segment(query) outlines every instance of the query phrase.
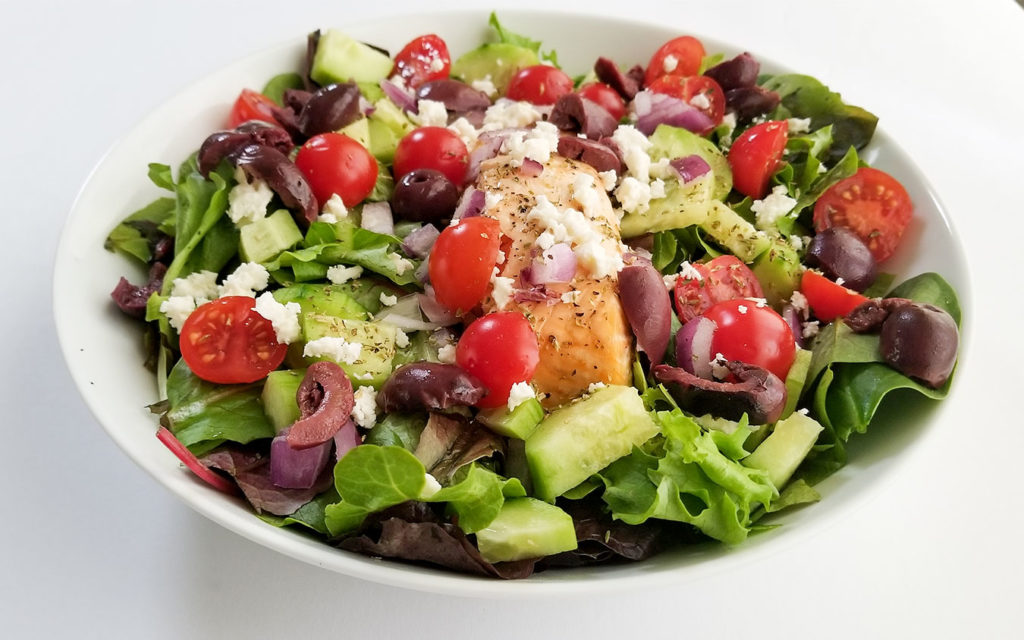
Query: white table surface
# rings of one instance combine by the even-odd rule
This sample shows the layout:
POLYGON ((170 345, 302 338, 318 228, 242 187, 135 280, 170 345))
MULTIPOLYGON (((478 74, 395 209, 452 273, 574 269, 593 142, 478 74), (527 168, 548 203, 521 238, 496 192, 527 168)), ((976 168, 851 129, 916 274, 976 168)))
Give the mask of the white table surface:
MULTIPOLYGON (((438 596, 366 583, 294 561, 222 529, 178 501, 121 453, 88 412, 64 367, 53 328, 50 285, 58 233, 77 191, 106 149, 152 108, 207 71, 313 28, 401 13, 418 5, 410 0, 371 3, 307 2, 292 10, 286 2, 126 2, 0 2, 0 120, 3 124, 3 285, 0 474, 4 494, 0 542, 0 636, 9 638, 442 637, 835 637, 1021 637, 1024 622, 1024 477, 1018 466, 1024 453, 1021 395, 1021 247, 1024 242, 1024 135, 1024 12, 1013 0, 813 2, 561 2, 558 6, 631 17, 640 16, 727 40, 825 80, 851 102, 869 107, 928 175, 957 224, 971 259, 974 299, 967 347, 953 397, 958 421, 936 428, 884 485, 845 518, 818 535, 755 563, 676 587, 578 599, 503 602, 438 596)), ((515 8, 550 7, 552 1, 517 0, 515 8)), ((436 0, 430 6, 456 8, 464 3, 436 0)))

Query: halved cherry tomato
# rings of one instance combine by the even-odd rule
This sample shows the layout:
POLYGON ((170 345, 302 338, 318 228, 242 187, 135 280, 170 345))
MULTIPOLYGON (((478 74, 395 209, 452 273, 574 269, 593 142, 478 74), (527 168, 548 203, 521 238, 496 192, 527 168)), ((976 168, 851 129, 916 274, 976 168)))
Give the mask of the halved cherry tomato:
POLYGON ((497 220, 481 216, 461 220, 454 225, 446 227, 438 237, 431 251, 429 262, 429 276, 437 301, 449 310, 456 312, 466 312, 475 307, 489 291, 492 271, 496 263, 501 239, 500 225, 497 220))
POLYGON ((700 274, 701 279, 692 278, 681 275, 677 278, 674 289, 674 293, 677 313, 682 323, 702 314, 716 303, 737 298, 763 298, 764 294, 761 286, 751 270, 739 259, 731 255, 723 255, 704 263, 692 264, 693 268, 700 274))
POLYGON ((697 39, 691 36, 681 36, 669 41, 661 46, 653 55, 646 69, 644 79, 644 86, 650 86, 656 79, 665 75, 692 76, 696 75, 700 69, 701 62, 706 53, 702 43, 697 39))
POLYGON ((227 296, 206 303, 194 310, 182 326, 179 343, 182 357, 190 369, 201 379, 222 384, 233 384, 254 382, 264 378, 281 364, 287 352, 287 345, 278 342, 271 322, 255 311, 253 298, 245 296, 227 296))
POLYGON ((451 65, 451 58, 445 41, 437 35, 429 34, 415 38, 407 44, 402 49, 395 57, 395 63, 392 75, 399 75, 409 87, 414 89, 427 82, 449 77, 451 65))
POLYGON ((465 180, 468 163, 468 151, 465 144, 456 133, 444 127, 428 126, 415 129, 400 140, 397 146, 393 163, 394 180, 399 180, 408 173, 414 170, 423 168, 436 170, 442 173, 457 186, 461 186, 465 180))
POLYGON ((536 105, 553 105, 561 96, 573 92, 573 81, 569 76, 556 67, 540 64, 520 69, 510 80, 505 96, 511 100, 526 101, 536 105))
POLYGON ((232 129, 245 122, 252 120, 256 120, 271 123, 276 125, 277 121, 273 116, 272 108, 277 106, 269 97, 249 89, 243 89, 234 103, 229 116, 227 126, 232 129))
POLYGON ((703 314, 717 324, 711 343, 711 351, 713 355, 721 354, 726 360, 735 360, 765 368, 784 381, 795 357, 795 340, 791 329, 784 319, 770 307, 746 299, 735 299, 717 303, 703 314))
POLYGON ((652 92, 673 96, 685 101, 704 113, 712 120, 712 126, 708 130, 721 123, 724 116, 726 104, 724 92, 718 83, 713 79, 707 76, 695 76, 683 77, 675 75, 664 75, 654 81, 648 88, 652 92))
POLYGON ((507 403, 511 387, 517 382, 530 382, 539 362, 539 348, 536 335, 525 315, 517 312, 500 312, 486 315, 476 320, 466 328, 456 347, 456 362, 458 366, 479 379, 488 390, 487 395, 477 403, 477 407, 486 408, 498 407, 507 403))
POLYGON ((788 138, 788 125, 786 121, 769 121, 754 126, 743 132, 735 141, 729 150, 728 159, 733 172, 733 184, 735 189, 744 195, 757 199, 763 198, 767 194, 769 182, 772 176, 781 167, 783 154, 788 138))
POLYGON ((176 438, 172 432, 165 427, 160 427, 157 432, 157 437, 179 460, 183 464, 200 478, 215 488, 229 494, 237 494, 238 490, 236 485, 207 467, 183 444, 176 438))
POLYGON ((866 243, 875 259, 880 262, 890 257, 895 250, 913 215, 913 205, 909 196, 902 184, 890 175, 878 169, 862 167, 852 176, 838 182, 823 193, 815 204, 813 222, 817 232, 832 226, 849 227, 866 243))
POLYGON ((355 140, 345 135, 331 132, 318 135, 311 138, 300 148, 295 158, 295 164, 305 176, 315 196, 320 203, 324 203, 335 193, 341 198, 346 207, 352 207, 359 203, 372 192, 378 176, 378 164, 368 150, 355 140))
POLYGON ((841 285, 814 271, 808 270, 803 273, 801 280, 800 291, 805 297, 815 317, 824 322, 830 322, 838 317, 843 317, 862 303, 868 301, 866 297, 841 285))
POLYGON ((578 92, 581 96, 605 108, 612 116, 616 120, 620 120, 625 116, 627 111, 625 103, 622 97, 613 88, 606 84, 598 82, 594 82, 581 86, 578 92))

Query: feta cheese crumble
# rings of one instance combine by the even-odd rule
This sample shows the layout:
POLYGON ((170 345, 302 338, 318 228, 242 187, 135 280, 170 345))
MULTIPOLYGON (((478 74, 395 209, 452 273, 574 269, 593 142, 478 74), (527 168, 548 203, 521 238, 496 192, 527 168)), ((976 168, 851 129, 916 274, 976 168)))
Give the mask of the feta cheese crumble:
POLYGON ((493 98, 498 92, 493 82, 490 74, 488 74, 483 77, 485 78, 472 81, 470 85, 473 89, 483 92, 489 97, 493 98))
POLYGON ((382 305, 387 306, 394 306, 398 300, 397 295, 389 295, 384 292, 381 292, 379 298, 382 305))
POLYGON ((340 364, 354 364, 359 358, 362 348, 362 344, 357 342, 349 342, 340 337, 326 336, 307 342, 303 350, 303 357, 320 358, 328 358, 340 364))
POLYGON ((720 353, 716 353, 715 358, 710 362, 713 377, 720 380, 726 378, 730 372, 726 365, 727 361, 723 354, 719 352, 720 353))
POLYGON ((796 117, 787 119, 788 131, 789 134, 797 134, 809 132, 811 119, 809 118, 794 118, 796 117))
POLYGON ((525 401, 536 397, 535 391, 529 383, 525 382, 518 382, 513 384, 510 390, 507 405, 509 411, 513 411, 517 407, 525 401))
POLYGON ((604 382, 594 382, 589 385, 587 391, 588 394, 592 394, 596 391, 607 386, 604 382))
POLYGON ((605 191, 612 191, 615 187, 617 183, 617 175, 615 169, 604 171, 598 173, 605 191))
POLYGON ((250 182, 242 167, 237 167, 234 174, 237 183, 230 191, 228 195, 229 204, 227 213, 232 222, 240 226, 266 217, 268 207, 273 197, 274 193, 264 181, 255 178, 250 182))
POLYGON ((395 343, 396 347, 401 348, 405 348, 409 346, 410 342, 407 334, 401 329, 396 328, 396 336, 395 343))
POLYGON ((576 304, 579 302, 582 292, 577 290, 572 290, 564 293, 560 296, 560 300, 564 303, 569 304, 576 304))
POLYGON ((348 217, 348 211, 344 203, 339 195, 335 193, 331 195, 329 199, 323 205, 319 219, 326 222, 335 222, 348 217))
POLYGON ((196 308, 196 300, 190 296, 171 296, 162 302, 159 309, 167 318, 169 323, 176 331, 180 332, 183 325, 187 319, 196 308))
POLYGON ((454 364, 456 360, 456 344, 449 343, 440 347, 438 351, 438 359, 441 363, 448 364, 454 364))
POLYGON ((510 128, 524 128, 542 119, 542 115, 531 103, 523 101, 517 101, 501 98, 486 110, 480 131, 489 131, 510 128))
POLYGON ((284 344, 290 344, 299 338, 301 333, 299 321, 300 305, 294 301, 283 304, 277 301, 270 292, 265 292, 256 298, 254 308, 257 313, 271 322, 278 342, 284 344))
POLYGON ((466 118, 460 116, 451 123, 447 128, 455 133, 461 139, 468 149, 472 149, 478 139, 478 131, 466 118))
POLYGON ((361 277, 364 268, 360 266, 353 266, 335 265, 327 268, 326 278, 333 284, 343 284, 351 280, 361 277))
POLYGON ((409 113, 409 119, 420 126, 429 126, 446 127, 448 123, 448 112, 443 102, 424 99, 417 100, 417 113, 409 113))
POLYGON ((354 404, 351 415, 352 418, 358 426, 365 428, 372 428, 376 422, 377 412, 376 414, 377 405, 376 400, 377 394, 376 390, 369 386, 359 386, 354 393, 354 404))
POLYGON ((498 275, 499 271, 498 267, 494 267, 491 278, 492 290, 492 294, 496 307, 500 310, 505 308, 511 299, 514 292, 514 279, 509 277, 503 277, 498 275))
POLYGON ((795 199, 787 195, 787 188, 783 185, 778 185, 773 188, 771 193, 761 200, 754 200, 751 206, 751 210, 756 216, 755 224, 758 229, 764 230, 773 228, 777 225, 777 221, 791 212, 797 203, 795 199))
POLYGON ((689 104, 695 108, 703 110, 710 109, 711 104, 705 93, 697 93, 689 100, 689 104))
POLYGON ((511 165, 518 167, 522 165, 524 160, 528 158, 543 164, 549 161, 552 154, 556 152, 560 135, 557 127, 553 123, 541 121, 536 123, 533 129, 526 131, 516 131, 509 134, 502 144, 502 151, 511 157, 511 165))
POLYGON ((397 275, 402 275, 407 271, 414 268, 413 262, 397 253, 393 253, 387 254, 387 258, 392 264, 397 275))
POLYGON ((269 274, 265 267, 256 262, 247 262, 239 265, 234 272, 226 277, 219 289, 219 297, 232 296, 244 296, 255 297, 257 291, 265 289, 269 283, 269 274))
POLYGON ((217 273, 205 270, 190 274, 184 278, 176 278, 172 283, 170 297, 192 297, 195 301, 196 306, 217 298, 220 293, 216 281, 217 273))

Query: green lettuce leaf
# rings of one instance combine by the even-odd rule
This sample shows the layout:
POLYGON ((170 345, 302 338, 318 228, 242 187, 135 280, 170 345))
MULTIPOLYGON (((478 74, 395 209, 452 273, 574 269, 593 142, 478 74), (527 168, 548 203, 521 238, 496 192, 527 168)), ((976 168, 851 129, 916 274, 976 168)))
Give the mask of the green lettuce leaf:
POLYGON ((161 197, 130 215, 111 231, 106 240, 104 246, 107 250, 118 251, 147 265, 152 261, 151 247, 155 236, 160 232, 164 232, 165 225, 173 219, 176 210, 175 199, 167 197, 161 197))
POLYGON ((261 92, 264 96, 268 97, 278 105, 282 105, 283 93, 289 89, 304 89, 303 77, 299 74, 294 72, 287 72, 273 76, 264 86, 261 92))
POLYGON ((495 12, 491 12, 489 19, 489 23, 494 29, 498 37, 498 42, 517 46, 531 50, 536 53, 542 61, 546 61, 557 67, 559 66, 557 62, 557 55, 555 51, 541 52, 540 50, 542 42, 508 30, 500 22, 495 12))

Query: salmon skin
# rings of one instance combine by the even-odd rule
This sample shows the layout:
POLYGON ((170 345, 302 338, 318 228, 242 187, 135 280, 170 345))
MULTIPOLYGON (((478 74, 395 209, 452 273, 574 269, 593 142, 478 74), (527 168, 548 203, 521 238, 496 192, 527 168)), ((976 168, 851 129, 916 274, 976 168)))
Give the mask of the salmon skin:
POLYGON ((540 252, 536 242, 546 227, 529 215, 543 195, 560 211, 571 208, 584 212, 588 222, 603 235, 601 249, 621 260, 622 245, 619 236, 619 220, 595 170, 586 164, 553 155, 538 176, 525 175, 505 155, 483 162, 476 184, 478 189, 501 196, 482 213, 499 221, 503 235, 504 261, 497 266, 499 276, 514 279, 513 289, 519 293, 500 308, 492 295, 484 301, 484 311, 519 311, 525 314, 538 337, 540 361, 532 382, 544 407, 550 409, 564 404, 586 392, 593 383, 630 385, 632 377, 632 336, 620 302, 616 273, 595 279, 584 265, 578 264, 576 274, 570 283, 554 283, 545 285, 543 299, 528 299, 521 293, 531 288, 521 274, 540 252), (574 196, 574 187, 581 174, 590 175, 599 195, 585 207, 574 196))

